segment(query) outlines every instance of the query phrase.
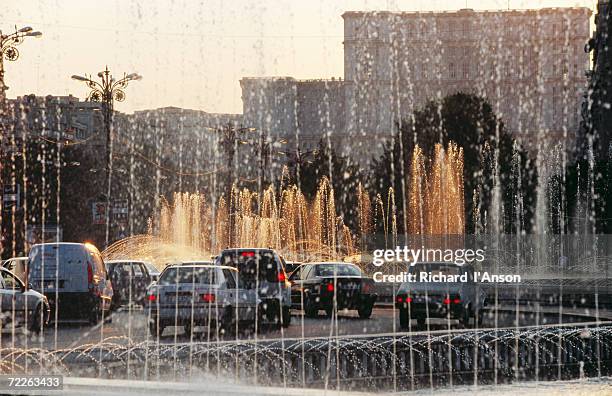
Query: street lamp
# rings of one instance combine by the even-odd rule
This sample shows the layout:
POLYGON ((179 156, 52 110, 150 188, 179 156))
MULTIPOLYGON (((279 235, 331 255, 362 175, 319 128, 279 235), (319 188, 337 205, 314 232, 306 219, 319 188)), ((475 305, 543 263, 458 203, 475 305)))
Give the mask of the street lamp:
POLYGON ((106 183, 107 191, 106 198, 107 202, 106 213, 106 221, 105 244, 107 247, 109 242, 110 220, 111 187, 112 153, 112 122, 114 101, 121 102, 125 100, 125 94, 124 90, 130 81, 136 81, 142 78, 138 73, 124 74, 123 79, 115 80, 106 66, 104 71, 100 72, 96 75, 100 78, 100 82, 94 81, 91 77, 75 75, 71 77, 73 80, 85 82, 91 90, 87 98, 88 101, 103 103, 104 105, 103 111, 104 123, 106 134, 106 183))
POLYGON ((226 153, 229 165, 228 169, 229 169, 228 179, 229 185, 229 191, 231 194, 231 188, 234 181, 234 159, 238 143, 239 144, 245 144, 249 143, 241 138, 244 134, 255 131, 255 128, 243 127, 236 127, 230 121, 227 124, 215 130, 221 135, 220 144, 225 153, 226 153))
POLYGON ((5 98, 4 92, 8 89, 4 82, 4 71, 3 60, 16 61, 19 57, 19 52, 16 47, 24 41, 26 37, 41 37, 42 33, 38 31, 33 31, 32 27, 24 27, 18 30, 15 25, 15 32, 4 36, 0 30, 0 98, 3 102, 5 98))
POLYGON ((267 169, 269 165, 269 161, 272 147, 279 147, 282 145, 287 143, 287 139, 281 138, 275 141, 271 141, 265 132, 262 130, 260 130, 259 144, 255 146, 255 151, 258 158, 259 163, 258 176, 258 190, 260 201, 263 195, 263 192, 265 180, 265 169, 267 169))

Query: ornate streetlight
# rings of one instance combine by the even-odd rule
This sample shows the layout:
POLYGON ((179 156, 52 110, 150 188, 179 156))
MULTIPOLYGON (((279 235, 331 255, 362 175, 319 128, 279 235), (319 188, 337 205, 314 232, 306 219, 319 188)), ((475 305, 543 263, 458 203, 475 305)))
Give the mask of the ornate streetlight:
POLYGON ((106 66, 105 70, 96 74, 100 78, 100 82, 92 80, 91 75, 89 77, 85 76, 73 75, 72 79, 85 82, 91 90, 86 100, 94 102, 99 102, 104 104, 103 109, 104 122, 106 134, 106 186, 107 190, 106 195, 107 204, 106 209, 106 220, 105 243, 107 247, 109 242, 110 220, 110 215, 112 167, 111 168, 112 156, 112 122, 114 101, 121 102, 125 100, 125 94, 124 90, 130 81, 136 81, 142 78, 138 73, 125 74, 120 80, 115 80, 106 66))
POLYGON ((16 47, 24 41, 26 37, 41 37, 42 33, 38 31, 33 31, 32 27, 24 27, 18 30, 15 26, 15 32, 4 36, 0 30, 0 98, 3 102, 5 98, 4 93, 8 87, 4 84, 4 73, 3 60, 16 61, 19 57, 19 52, 16 47))

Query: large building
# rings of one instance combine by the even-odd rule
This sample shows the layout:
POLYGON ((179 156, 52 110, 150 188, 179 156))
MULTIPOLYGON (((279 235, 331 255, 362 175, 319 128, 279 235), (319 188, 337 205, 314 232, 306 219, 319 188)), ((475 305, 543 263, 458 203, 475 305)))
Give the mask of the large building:
POLYGON ((267 77, 262 78, 243 78, 240 82, 242 90, 244 124, 262 131, 272 140, 283 139, 291 150, 298 144, 301 149, 314 149, 320 140, 328 137, 335 143, 342 135, 345 130, 346 115, 345 108, 346 104, 344 82, 341 78, 305 80, 300 80, 289 77, 267 77))
POLYGON ((105 143, 103 122, 102 105, 96 102, 81 101, 73 96, 37 96, 32 94, 6 100, 7 115, 12 122, 7 123, 13 129, 7 131, 7 138, 2 140, 2 147, 3 151, 21 150, 22 140, 43 139, 48 142, 72 143, 84 141, 100 145, 105 143))
POLYGON ((551 141, 573 144, 580 121, 580 107, 587 85, 585 73, 589 67, 589 57, 583 49, 589 38, 589 20, 592 12, 587 8, 547 8, 536 10, 476 11, 468 9, 451 12, 347 12, 342 15, 344 22, 344 79, 322 80, 299 80, 289 77, 244 78, 241 82, 245 123, 268 131, 270 135, 299 140, 300 146, 309 146, 328 135, 339 150, 351 153, 362 162, 380 153, 384 139, 390 137, 398 124, 428 101, 459 92, 473 93, 486 97, 509 131, 517 136, 532 150, 551 141))
POLYGON ((587 8, 547 8, 536 10, 480 11, 465 9, 453 12, 344 12, 344 70, 347 87, 347 133, 364 138, 366 144, 373 137, 388 137, 396 123, 429 100, 439 98, 461 91, 485 96, 511 132, 519 136, 532 148, 537 148, 536 142, 557 141, 565 135, 567 142, 573 142, 580 120, 580 105, 586 85, 585 73, 589 59, 583 48, 589 37, 589 22, 591 11, 587 8))
POLYGON ((612 8, 608 0, 599 0, 597 8, 597 14, 595 19, 596 29, 587 49, 593 52, 593 69, 590 75, 590 93, 586 116, 588 123, 586 127, 590 133, 594 133, 594 153, 597 159, 606 159, 612 154, 612 8))

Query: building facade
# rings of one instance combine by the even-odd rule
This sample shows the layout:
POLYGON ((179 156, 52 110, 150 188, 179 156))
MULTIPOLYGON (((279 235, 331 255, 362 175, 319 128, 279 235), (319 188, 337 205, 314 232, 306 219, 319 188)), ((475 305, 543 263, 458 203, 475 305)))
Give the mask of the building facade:
POLYGON ((13 130, 8 131, 8 139, 4 139, 3 146, 10 145, 19 145, 23 139, 45 139, 55 142, 72 143, 83 141, 95 140, 99 143, 105 142, 104 136, 99 136, 103 130, 103 123, 102 104, 95 102, 81 101, 73 96, 56 96, 50 95, 44 96, 26 95, 12 99, 7 99, 8 116, 10 120, 9 124, 13 130))
POLYGON ((580 105, 586 86, 585 72, 588 68, 589 57, 583 50, 589 36, 589 19, 592 12, 587 8, 548 8, 536 10, 479 11, 468 9, 451 12, 344 12, 344 69, 346 84, 347 133, 368 142, 374 137, 389 137, 395 125, 429 100, 438 99, 457 92, 474 93, 485 97, 509 130, 533 149, 547 141, 558 141, 565 136, 566 142, 573 142, 580 122, 580 105))
POLYGON ((597 13, 595 19, 596 29, 587 49, 593 53, 593 67, 590 76, 590 92, 586 115, 587 123, 586 128, 594 137, 593 145, 595 158, 605 160, 612 154, 612 8, 608 0, 599 0, 597 8, 597 13))
POLYGON ((262 132, 272 140, 281 140, 285 141, 289 150, 299 147, 305 150, 314 149, 320 140, 328 138, 336 144, 341 139, 345 130, 346 114, 345 82, 341 78, 301 80, 290 77, 266 77, 264 78, 244 78, 240 81, 242 92, 244 122, 246 126, 253 127, 262 132))

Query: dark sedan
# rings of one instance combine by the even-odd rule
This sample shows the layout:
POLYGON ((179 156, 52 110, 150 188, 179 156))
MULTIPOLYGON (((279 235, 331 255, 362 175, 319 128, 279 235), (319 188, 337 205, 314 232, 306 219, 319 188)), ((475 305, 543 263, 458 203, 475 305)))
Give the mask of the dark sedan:
POLYGON ((470 264, 458 264, 451 262, 425 262, 411 264, 408 272, 419 279, 421 273, 436 277, 432 281, 406 282, 402 283, 396 296, 395 305, 399 311, 400 329, 409 330, 411 326, 411 320, 415 318, 419 328, 425 328, 426 320, 430 318, 443 318, 457 320, 465 327, 470 327, 470 323, 473 317, 475 324, 482 325, 482 309, 484 305, 485 297, 484 292, 474 280, 474 270, 470 264))
POLYGON ((297 309, 303 309, 306 316, 311 317, 317 317, 319 310, 325 310, 327 316, 331 316, 335 308, 339 310, 344 309, 356 309, 361 318, 369 318, 378 295, 374 293, 373 280, 363 275, 360 268, 353 264, 328 262, 302 264, 290 275, 292 306, 297 309))

